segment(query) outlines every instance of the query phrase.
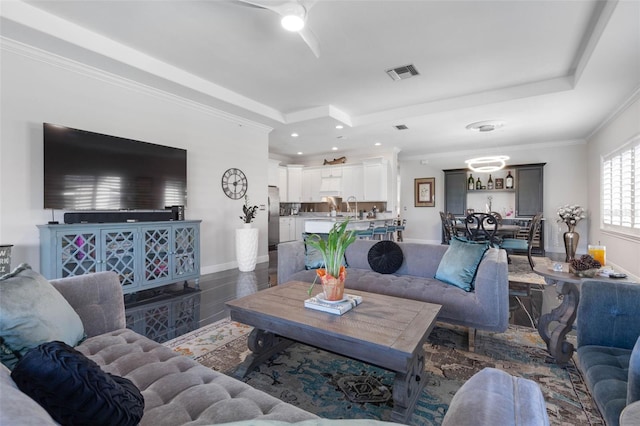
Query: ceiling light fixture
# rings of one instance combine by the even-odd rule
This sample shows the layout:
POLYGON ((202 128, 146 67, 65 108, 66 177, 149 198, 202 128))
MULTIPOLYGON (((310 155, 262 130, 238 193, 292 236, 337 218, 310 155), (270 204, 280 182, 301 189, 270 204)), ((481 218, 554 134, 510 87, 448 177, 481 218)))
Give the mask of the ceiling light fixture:
POLYGON ((293 133, 292 132, 291 137, 295 137, 294 138, 299 136, 299 134, 297 133, 293 133))
POLYGON ((338 147, 332 147, 333 152, 334 151, 337 151, 338 149, 338 147))
POLYGON ((466 126, 466 129, 481 132, 488 132, 493 131, 500 128, 504 126, 505 123, 503 121, 495 120, 488 120, 472 123, 466 126))
POLYGON ((343 129, 344 126, 342 125, 336 125, 335 128, 338 129, 343 129))
POLYGON ((291 2, 284 5, 282 9, 282 15, 281 24, 283 28, 289 31, 293 32, 297 32, 303 29, 305 25, 306 10, 303 6, 295 2, 291 2))
POLYGON ((382 144, 379 142, 377 142, 373 145, 377 146, 381 146, 382 144))
POLYGON ((302 152, 297 152, 297 155, 301 155, 304 153, 302 152))
POLYGON ((506 166, 506 161, 510 158, 507 156, 487 156, 485 157, 480 157, 468 160, 465 161, 469 169, 477 173, 487 173, 494 172, 500 170, 506 166))

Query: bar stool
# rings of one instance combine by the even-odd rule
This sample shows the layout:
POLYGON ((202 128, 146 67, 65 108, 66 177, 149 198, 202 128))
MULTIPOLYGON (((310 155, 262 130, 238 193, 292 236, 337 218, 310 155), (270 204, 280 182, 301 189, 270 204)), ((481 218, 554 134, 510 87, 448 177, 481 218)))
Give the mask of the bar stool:
POLYGON ((385 222, 385 225, 373 228, 373 238, 377 240, 380 240, 387 239, 387 227, 385 222))
POLYGON ((403 236, 402 232, 405 230, 406 224, 406 219, 404 219, 400 222, 399 220, 398 222, 398 226, 396 226, 397 240, 398 242, 402 242, 403 240, 403 236))
POLYGON ((374 223, 370 221, 369 228, 367 228, 369 229, 356 231, 356 234, 357 238, 362 239, 372 239, 374 235, 374 223))
POLYGON ((396 228, 395 220, 391 220, 386 222, 387 232, 386 239, 391 241, 395 241, 395 236, 396 228))

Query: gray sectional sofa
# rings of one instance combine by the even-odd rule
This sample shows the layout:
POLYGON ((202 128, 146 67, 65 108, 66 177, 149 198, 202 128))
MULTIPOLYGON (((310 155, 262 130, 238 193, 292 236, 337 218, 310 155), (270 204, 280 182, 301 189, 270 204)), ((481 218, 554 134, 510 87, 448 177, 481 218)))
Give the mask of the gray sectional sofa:
MULTIPOLYGON (((338 420, 320 419, 315 415, 281 401, 242 382, 203 366, 191 359, 125 328, 125 315, 122 290, 117 275, 112 272, 102 272, 57 280, 51 282, 78 315, 89 338, 74 348, 99 365, 102 370, 131 380, 144 396, 144 412, 140 425, 193 425, 228 424, 247 426, 273 426, 293 423, 300 426, 373 425, 389 425, 393 424, 372 420, 338 420)), ((548 425, 543 395, 538 386, 532 381, 513 377, 506 373, 495 369, 485 369, 470 379, 454 398, 444 421, 448 425, 459 424, 460 419, 473 420, 473 425, 519 425, 516 413, 527 413, 535 422, 530 424, 548 425)), ((46 410, 19 389, 13 381, 8 368, 0 363, 0 425, 57 425, 46 410)))
MULTIPOLYGON (((357 240, 347 248, 345 256, 348 263, 345 289, 354 289, 439 304, 443 306, 438 319, 443 322, 468 327, 472 330, 478 329, 501 332, 507 330, 509 317, 508 304, 508 265, 505 251, 492 248, 487 250, 478 267, 473 290, 468 292, 434 278, 441 260, 450 246, 412 243, 398 243, 403 253, 404 260, 399 269, 393 274, 383 274, 373 271, 368 262, 368 251, 378 242, 371 240, 357 240)), ((295 280, 312 283, 317 271, 305 269, 305 245, 302 240, 278 244, 277 284, 295 280)))

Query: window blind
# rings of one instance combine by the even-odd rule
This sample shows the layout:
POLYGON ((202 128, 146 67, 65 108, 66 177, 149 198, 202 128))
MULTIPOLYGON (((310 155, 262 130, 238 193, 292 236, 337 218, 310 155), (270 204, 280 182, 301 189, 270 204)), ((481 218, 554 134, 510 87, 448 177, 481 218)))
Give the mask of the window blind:
POLYGON ((625 144, 619 149, 608 155, 603 157, 601 170, 602 194, 602 215, 603 225, 612 228, 619 228, 623 233, 625 229, 632 229, 640 231, 640 195, 636 197, 636 189, 640 190, 640 134, 625 144))

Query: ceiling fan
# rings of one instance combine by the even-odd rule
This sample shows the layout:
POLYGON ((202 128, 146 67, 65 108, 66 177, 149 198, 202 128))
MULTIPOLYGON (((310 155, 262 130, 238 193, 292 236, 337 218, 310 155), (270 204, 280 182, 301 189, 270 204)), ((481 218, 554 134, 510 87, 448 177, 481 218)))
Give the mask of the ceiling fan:
POLYGON ((317 0, 288 0, 283 1, 263 0, 237 0, 239 2, 265 9, 271 10, 281 16, 281 23, 284 28, 290 31, 298 33, 309 47, 315 56, 319 59, 320 53, 319 44, 316 37, 306 24, 309 11, 317 0))

